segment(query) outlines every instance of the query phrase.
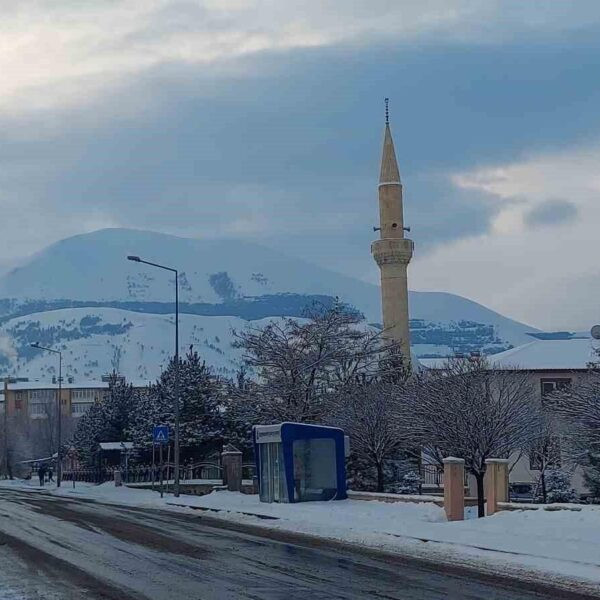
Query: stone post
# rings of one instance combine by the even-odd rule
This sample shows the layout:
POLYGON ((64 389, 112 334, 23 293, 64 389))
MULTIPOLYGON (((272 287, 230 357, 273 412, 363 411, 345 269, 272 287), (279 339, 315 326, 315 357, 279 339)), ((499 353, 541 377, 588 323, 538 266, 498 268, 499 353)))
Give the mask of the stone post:
POLYGON ((448 521, 464 520, 464 466, 465 462, 463 459, 452 457, 443 458, 444 468, 444 507, 448 521))
POLYGON ((120 487, 123 485, 122 480, 122 474, 120 470, 116 470, 114 473, 114 482, 116 487, 120 487))
POLYGON ((241 491, 242 485, 242 452, 229 443, 223 449, 222 455, 223 483, 229 491, 241 491))
POLYGON ((506 459, 495 459, 486 459, 486 468, 484 488, 487 505, 487 515, 490 516, 498 512, 498 503, 503 502, 508 502, 509 498, 509 474, 508 469, 509 461, 506 459))

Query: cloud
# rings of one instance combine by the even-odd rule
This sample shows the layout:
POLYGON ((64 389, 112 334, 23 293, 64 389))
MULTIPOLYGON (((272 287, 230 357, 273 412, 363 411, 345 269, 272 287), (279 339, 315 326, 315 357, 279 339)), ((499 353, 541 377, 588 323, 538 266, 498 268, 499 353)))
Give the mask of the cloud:
POLYGON ((523 321, 542 328, 586 330, 600 318, 597 301, 600 290, 600 271, 594 250, 600 218, 600 143, 583 148, 577 147, 554 153, 534 156, 524 160, 457 174, 453 178, 455 185, 484 191, 497 202, 497 212, 487 232, 440 246, 427 256, 416 260, 411 271, 412 282, 418 289, 441 289, 461 293, 523 321), (546 221, 560 213, 572 216, 560 228, 524 227, 533 212, 546 221), (569 202, 547 201, 553 195, 569 197, 569 202), (579 219, 571 218, 577 212, 579 219))
POLYGON ((525 214, 524 219, 526 225, 533 227, 547 225, 558 225, 567 223, 573 220, 577 215, 577 208, 574 203, 566 200, 555 199, 540 203, 525 214))
MULTIPOLYGON (((377 178, 382 136, 382 97, 391 96, 392 125, 404 186, 406 218, 417 247, 411 276, 418 287, 448 289, 479 298, 523 318, 539 318, 540 310, 528 311, 526 294, 510 296, 519 276, 529 282, 536 265, 506 251, 506 265, 497 264, 498 282, 484 272, 475 286, 470 265, 482 242, 481 259, 501 261, 506 240, 522 240, 521 252, 532 253, 526 235, 538 236, 541 248, 556 241, 545 227, 532 228, 528 220, 552 198, 570 199, 581 218, 551 232, 566 236, 588 212, 580 185, 598 166, 584 158, 600 135, 600 82, 596 76, 600 65, 600 4, 595 2, 547 3, 543 10, 522 2, 486 0, 361 1, 212 0, 208 1, 136 0, 113 2, 0 2, 5 26, 0 44, 0 191, 4 235, 3 260, 19 258, 63 237, 105 226, 139 227, 189 236, 250 238, 346 273, 377 282, 378 272, 368 250, 377 220, 377 178), (537 181, 537 162, 556 160, 569 176, 545 171, 537 181), (567 142, 572 149, 559 160, 556 150, 567 142), (570 176, 579 177, 573 199, 570 176)), ((576 260, 579 247, 575 242, 564 253, 576 260)))
POLYGON ((39 109, 60 105, 85 103, 119 80, 130 78, 156 66, 177 63, 203 66, 269 51, 286 51, 343 44, 366 44, 420 40, 437 43, 443 40, 476 43, 504 42, 518 36, 529 39, 553 33, 589 27, 600 20, 600 7, 591 0, 578 0, 567 3, 546 3, 543 11, 516 0, 507 0, 500 4, 493 0, 426 0, 416 3, 412 0, 373 0, 369 2, 354 0, 233 0, 123 0, 112 2, 33 1, 23 2, 4 0, 0 5, 3 17, 3 29, 0 44, 0 109, 21 112, 25 107, 39 109))

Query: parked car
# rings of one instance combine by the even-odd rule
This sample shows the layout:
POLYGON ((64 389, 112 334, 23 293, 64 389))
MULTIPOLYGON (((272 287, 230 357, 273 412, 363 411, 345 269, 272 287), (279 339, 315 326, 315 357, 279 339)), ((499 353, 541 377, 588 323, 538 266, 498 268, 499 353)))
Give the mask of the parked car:
POLYGON ((525 503, 533 503, 534 499, 534 484, 530 483, 512 483, 509 487, 510 502, 525 503))

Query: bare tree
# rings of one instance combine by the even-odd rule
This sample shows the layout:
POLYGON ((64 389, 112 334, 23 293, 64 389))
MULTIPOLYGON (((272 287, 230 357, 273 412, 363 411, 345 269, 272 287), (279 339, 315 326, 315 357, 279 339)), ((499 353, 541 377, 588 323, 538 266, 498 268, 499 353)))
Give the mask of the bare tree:
POLYGON ((410 439, 405 417, 395 383, 383 381, 372 381, 357 384, 337 395, 332 400, 332 408, 331 423, 341 427, 350 436, 351 452, 358 460, 375 468, 377 477, 377 492, 383 492, 385 481, 385 462, 395 457, 402 451, 410 447, 410 439))
POLYGON ((565 445, 565 454, 569 460, 584 467, 587 482, 590 487, 600 489, 596 482, 600 479, 600 372, 594 364, 588 376, 574 386, 554 393, 545 400, 562 419, 561 430, 561 437, 565 445))
POLYGON ((542 410, 536 423, 532 424, 533 436, 530 444, 525 448, 524 452, 529 458, 531 466, 540 472, 536 486, 535 497, 541 496, 543 503, 547 503, 548 497, 548 493, 546 477, 548 471, 556 469, 561 466, 561 449, 559 433, 559 426, 556 416, 549 411, 542 410))
POLYGON ((535 424, 539 415, 538 404, 534 397, 534 391, 527 373, 514 370, 493 370, 485 360, 460 360, 452 359, 441 372, 418 377, 407 390, 406 401, 412 418, 413 434, 428 458, 441 464, 442 457, 455 456, 465 459, 465 469, 475 477, 477 485, 478 515, 484 517, 484 478, 487 458, 508 458, 511 452, 528 447, 537 434, 535 424))
POLYGON ((390 376, 402 366, 401 357, 393 344, 382 345, 380 334, 360 324, 362 317, 337 301, 331 308, 325 309, 321 306, 314 306, 304 320, 286 319, 279 322, 274 321, 261 328, 251 327, 234 333, 236 340, 234 345, 243 350, 243 360, 253 373, 255 380, 246 384, 238 395, 251 419, 255 422, 276 421, 321 422, 329 410, 329 398, 357 381, 364 381, 383 376, 382 369, 390 376))

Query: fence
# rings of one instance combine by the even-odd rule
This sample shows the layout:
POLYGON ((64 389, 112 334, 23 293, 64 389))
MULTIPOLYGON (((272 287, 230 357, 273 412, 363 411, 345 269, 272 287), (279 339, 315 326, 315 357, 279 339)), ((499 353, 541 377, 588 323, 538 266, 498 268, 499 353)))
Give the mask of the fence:
MULTIPOLYGON (((114 472, 120 470, 123 474, 123 481, 127 483, 158 483, 161 479, 161 469, 159 465, 134 465, 125 470, 117 467, 97 469, 62 470, 62 480, 69 481, 95 483, 99 484, 109 481, 114 481, 114 472)), ((203 462, 184 465, 179 467, 180 482, 196 480, 222 480, 223 468, 217 463, 203 462)), ((162 479, 166 481, 173 480, 175 473, 175 463, 168 462, 163 464, 162 479)), ((256 469, 254 463, 244 463, 242 467, 242 479, 253 479, 256 469)))
MULTIPOLYGON (((443 468, 435 464, 423 463, 420 470, 422 485, 423 488, 429 487, 442 488, 444 483, 444 475, 443 468)), ((465 488, 468 484, 468 473, 465 471, 464 482, 465 488)))

